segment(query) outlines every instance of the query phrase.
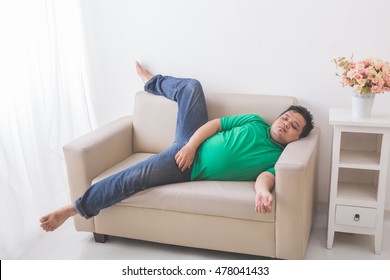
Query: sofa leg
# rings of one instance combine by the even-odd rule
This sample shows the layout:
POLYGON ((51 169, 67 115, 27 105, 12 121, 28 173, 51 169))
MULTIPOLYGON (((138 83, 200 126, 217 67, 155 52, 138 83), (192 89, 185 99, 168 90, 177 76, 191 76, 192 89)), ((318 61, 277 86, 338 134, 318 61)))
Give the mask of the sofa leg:
POLYGON ((100 243, 105 243, 107 241, 108 237, 108 235, 96 233, 94 231, 93 235, 94 235, 95 242, 100 243))

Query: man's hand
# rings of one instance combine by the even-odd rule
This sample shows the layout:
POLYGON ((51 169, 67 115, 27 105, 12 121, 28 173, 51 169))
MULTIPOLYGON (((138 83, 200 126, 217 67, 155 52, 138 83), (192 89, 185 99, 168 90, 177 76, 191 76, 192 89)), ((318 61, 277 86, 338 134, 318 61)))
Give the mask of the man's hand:
POLYGON ((175 159, 179 169, 184 172, 186 169, 190 168, 194 160, 196 152, 198 148, 203 142, 216 133, 221 130, 220 119, 216 119, 209 121, 196 130, 196 131, 185 146, 175 155, 175 159))
POLYGON ((273 197, 271 193, 267 191, 256 192, 255 203, 255 208, 256 212, 263 213, 263 214, 268 213, 270 213, 272 210, 273 197))
POLYGON ((257 178, 255 184, 255 189, 256 193, 255 200, 255 208, 256 212, 263 213, 263 214, 272 212, 273 195, 271 193, 275 183, 275 177, 272 173, 265 171, 260 174, 257 178))
POLYGON ((179 169, 183 172, 187 169, 190 168, 194 160, 196 152, 197 149, 188 144, 187 144, 175 155, 175 159, 179 169))

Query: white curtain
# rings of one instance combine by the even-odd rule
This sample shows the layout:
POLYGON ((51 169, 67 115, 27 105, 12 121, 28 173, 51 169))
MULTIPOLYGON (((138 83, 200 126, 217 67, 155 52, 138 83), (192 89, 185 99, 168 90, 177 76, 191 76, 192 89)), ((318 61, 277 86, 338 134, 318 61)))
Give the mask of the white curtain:
POLYGON ((88 91, 85 53, 79 0, 0 0, 0 29, 1 33, 0 52, 0 259, 18 258, 24 246, 44 233, 39 226, 39 218, 45 214, 70 202, 69 197, 62 148, 65 143, 90 130, 94 126, 88 91))

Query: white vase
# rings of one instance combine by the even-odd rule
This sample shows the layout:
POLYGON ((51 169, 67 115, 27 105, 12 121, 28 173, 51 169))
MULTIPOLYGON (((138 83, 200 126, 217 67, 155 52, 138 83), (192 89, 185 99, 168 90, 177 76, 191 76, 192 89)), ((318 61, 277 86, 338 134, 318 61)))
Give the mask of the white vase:
POLYGON ((367 118, 371 117, 371 115, 373 104, 375 97, 375 93, 363 94, 365 93, 361 94, 360 93, 352 89, 352 116, 358 118, 367 118))

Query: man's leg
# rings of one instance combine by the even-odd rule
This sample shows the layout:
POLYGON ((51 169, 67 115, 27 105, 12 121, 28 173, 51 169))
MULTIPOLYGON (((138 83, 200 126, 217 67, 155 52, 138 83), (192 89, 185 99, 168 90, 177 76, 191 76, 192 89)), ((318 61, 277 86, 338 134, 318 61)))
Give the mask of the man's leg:
POLYGON ((193 79, 176 78, 168 76, 157 75, 149 79, 145 85, 145 91, 149 92, 153 94, 163 96, 178 103, 178 110, 176 132, 176 137, 175 141, 182 141, 187 142, 197 129, 208 121, 208 115, 204 93, 201 85, 197 80, 193 79))
POLYGON ((201 84, 196 79, 177 78, 169 76, 154 75, 136 62, 135 65, 138 74, 145 84, 144 90, 153 94, 163 96, 178 103, 178 112, 176 132, 176 141, 188 141, 189 139, 197 129, 208 121, 208 116, 205 98, 201 84))
POLYGON ((193 79, 185 79, 159 75, 155 76, 136 63, 136 69, 141 78, 145 83, 145 90, 153 94, 161 95, 178 103, 178 115, 175 141, 170 148, 138 164, 108 178, 96 184, 97 186, 92 187, 79 199, 75 202, 75 206, 78 212, 83 216, 87 218, 98 214, 101 209, 108 207, 126 198, 139 191, 156 186, 173 183, 189 181, 191 177, 191 168, 183 172, 178 168, 175 158, 175 155, 187 142, 194 132, 208 120, 207 111, 203 90, 199 82, 193 79))
POLYGON ((126 198, 139 191, 155 186, 179 182, 190 181, 191 169, 181 173, 176 164, 175 155, 186 143, 195 131, 207 121, 207 110, 204 96, 202 88, 198 81, 191 79, 182 79, 171 77, 164 77, 160 75, 154 76, 148 71, 144 69, 137 63, 136 65, 138 73, 145 83, 146 81, 145 90, 149 91, 154 94, 162 95, 170 99, 178 102, 178 115, 176 137, 175 143, 168 149, 162 153, 154 156, 117 174, 113 175, 90 187, 83 196, 76 200, 74 206, 69 205, 62 208, 41 218, 41 227, 47 231, 53 231, 61 225, 70 217, 78 213, 87 218, 97 215, 101 209, 108 207, 126 198))
POLYGON ((174 156, 182 147, 179 143, 175 143, 166 150, 120 172, 100 181, 89 188, 80 198, 75 201, 75 207, 78 213, 87 218, 97 215, 101 209, 109 207, 138 192, 153 187, 173 183, 189 181, 191 176, 191 170, 181 172, 177 166, 174 156))
POLYGON ((156 186, 189 181, 191 176, 191 168, 184 172, 180 171, 176 163, 174 156, 183 146, 179 143, 175 143, 166 150, 122 171, 100 181, 93 185, 79 198, 75 202, 43 217, 39 220, 44 231, 52 231, 60 226, 70 217, 79 214, 85 218, 89 218, 98 214, 100 210, 109 207, 138 192, 156 186))

